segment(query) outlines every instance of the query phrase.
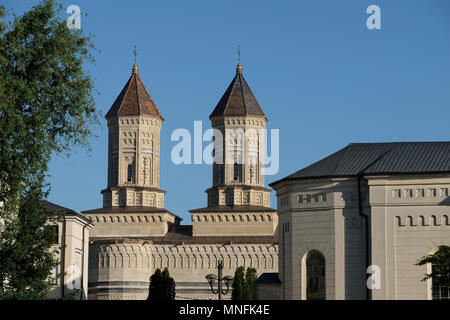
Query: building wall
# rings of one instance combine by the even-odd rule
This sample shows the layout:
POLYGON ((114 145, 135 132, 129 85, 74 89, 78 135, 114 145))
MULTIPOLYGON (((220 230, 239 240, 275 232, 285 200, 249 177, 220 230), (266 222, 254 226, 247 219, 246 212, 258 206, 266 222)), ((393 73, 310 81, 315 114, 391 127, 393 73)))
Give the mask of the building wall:
POLYGON ((415 266, 417 260, 435 250, 440 246, 450 246, 450 200, 449 196, 450 184, 450 175, 445 176, 409 177, 374 177, 369 179, 369 184, 371 191, 371 209, 372 223, 377 222, 373 229, 373 241, 376 245, 375 250, 372 254, 372 263, 381 266, 382 288, 373 291, 373 299, 431 299, 431 284, 421 281, 430 266, 415 266), (383 223, 385 226, 384 230, 377 230, 381 228, 383 223))
POLYGON ((285 264, 279 266, 284 272, 279 276, 282 283, 282 293, 284 299, 306 299, 306 259, 309 252, 315 249, 324 255, 326 263, 326 299, 345 299, 345 258, 344 231, 346 215, 354 211, 356 201, 354 191, 354 183, 341 180, 332 182, 328 181, 313 182, 302 184, 289 184, 277 191, 278 201, 279 225, 280 223, 279 242, 281 247, 280 251, 283 256, 279 261, 285 264), (283 226, 286 224, 290 225, 287 232, 285 230, 283 240, 283 226))
POLYGON ((248 213, 238 212, 227 213, 229 212, 209 213, 204 212, 202 213, 192 213, 193 231, 193 236, 273 236, 276 230, 278 223, 278 216, 276 212, 252 212, 248 213))
POLYGON ((95 225, 89 234, 92 238, 99 237, 146 237, 151 236, 156 237, 165 235, 169 229, 171 224, 176 223, 174 216, 168 213, 161 212, 156 214, 148 213, 131 213, 127 212, 122 214, 117 213, 93 214, 86 214, 86 217, 95 225))
POLYGON ((440 246, 450 246, 450 175, 430 176, 365 177, 361 183, 361 204, 358 200, 358 184, 356 178, 340 179, 317 179, 287 182, 277 188, 278 208, 280 228, 280 277, 284 299, 306 299, 306 256, 310 250, 319 250, 326 258, 326 299, 366 299, 366 245, 365 218, 359 214, 361 205, 362 214, 367 216, 371 234, 369 241, 370 251, 370 264, 381 267, 379 277, 381 286, 370 291, 372 299, 431 299, 431 283, 420 281, 429 270, 430 266, 415 266, 418 259, 436 250, 440 246), (283 227, 287 222, 292 224, 290 233, 283 232, 283 227))
POLYGON ((234 117, 226 116, 228 117, 217 118, 212 120, 212 127, 221 133, 222 137, 214 140, 214 146, 216 154, 217 164, 213 165, 213 186, 230 185, 243 185, 260 187, 264 187, 264 150, 265 144, 264 135, 260 130, 266 129, 266 119, 254 116, 238 116, 234 117), (241 177, 238 181, 234 180, 234 163, 236 162, 242 165, 241 177))
POLYGON ((58 244, 53 247, 59 251, 58 255, 60 262, 54 273, 57 276, 54 284, 50 291, 49 299, 60 299, 71 292, 71 288, 78 287, 75 283, 79 282, 81 291, 80 299, 87 299, 88 278, 89 238, 89 231, 92 226, 85 220, 79 217, 66 215, 66 226, 64 229, 64 221, 58 222, 58 244), (66 274, 62 275, 64 271, 66 274))
POLYGON ((258 284, 256 285, 258 292, 258 300, 280 300, 280 292, 281 286, 278 284, 258 284))
POLYGON ((217 297, 210 293, 209 285, 205 279, 206 275, 212 273, 217 274, 217 261, 222 258, 224 262, 223 275, 233 275, 238 266, 253 267, 257 269, 258 274, 269 272, 278 272, 278 246, 271 244, 234 244, 228 245, 220 244, 190 245, 166 245, 152 244, 146 241, 130 240, 130 242, 118 243, 102 243, 98 242, 91 244, 89 260, 89 299, 127 299, 143 300, 148 297, 149 278, 157 268, 163 269, 168 266, 171 275, 176 282, 176 299, 217 299, 217 297))
POLYGON ((108 144, 108 189, 103 191, 103 199, 104 207, 129 205, 130 206, 151 206, 164 207, 164 192, 151 189, 159 189, 160 183, 160 133, 162 125, 162 121, 159 117, 147 116, 116 116, 108 119, 108 127, 109 133, 108 144), (131 165, 132 171, 132 179, 128 182, 128 166, 131 165), (140 187, 145 190, 138 190, 134 187, 140 187))

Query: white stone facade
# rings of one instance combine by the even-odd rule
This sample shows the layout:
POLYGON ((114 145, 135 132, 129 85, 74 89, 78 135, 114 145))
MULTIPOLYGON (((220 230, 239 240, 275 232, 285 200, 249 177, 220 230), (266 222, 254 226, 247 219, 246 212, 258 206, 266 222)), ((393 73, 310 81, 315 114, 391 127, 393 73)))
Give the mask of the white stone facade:
POLYGON ((369 298, 374 299, 431 299, 431 282, 421 282, 424 275, 430 271, 431 266, 415 266, 418 259, 435 251, 440 246, 450 246, 450 199, 448 195, 450 188, 450 175, 434 175, 367 176, 362 179, 359 193, 357 178, 321 178, 282 182, 274 187, 277 191, 279 219, 280 266, 279 271, 282 284, 282 299, 306 299, 307 278, 306 259, 310 251, 319 251, 325 258, 326 299, 366 299, 366 225, 364 216, 367 216, 370 229, 369 239, 370 264, 380 267, 380 288, 371 290, 369 298), (361 193, 361 212, 358 199, 361 193))
POLYGON ((83 300, 87 299, 88 293, 88 272, 89 232, 93 226, 83 216, 74 213, 69 214, 65 214, 63 219, 57 223, 58 229, 58 243, 54 245, 53 249, 57 250, 60 263, 54 271, 52 276, 56 279, 50 290, 49 299, 61 299, 75 289, 79 288, 81 292, 78 299, 83 300))

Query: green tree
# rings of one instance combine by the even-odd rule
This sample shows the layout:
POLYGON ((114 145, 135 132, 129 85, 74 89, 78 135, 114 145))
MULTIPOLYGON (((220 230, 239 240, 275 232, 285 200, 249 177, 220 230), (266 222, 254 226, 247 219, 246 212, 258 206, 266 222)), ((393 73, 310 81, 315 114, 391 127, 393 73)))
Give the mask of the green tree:
POLYGON ((416 264, 420 266, 430 263, 432 266, 431 273, 425 275, 422 281, 426 281, 432 278, 432 284, 433 288, 443 287, 446 288, 450 287, 450 247, 442 246, 433 254, 422 257, 416 264))
POLYGON ((257 274, 256 269, 248 267, 246 271, 244 287, 244 300, 257 300, 258 298, 258 294, 255 282, 257 278, 257 274))
POLYGON ((158 301, 167 300, 175 300, 175 281, 170 275, 168 268, 164 269, 162 273, 159 268, 155 270, 155 272, 150 278, 149 296, 146 300, 154 300, 158 301))
POLYGON ((85 62, 94 62, 90 51, 93 47, 88 37, 84 36, 81 30, 69 30, 64 19, 59 17, 62 10, 52 0, 45 0, 21 16, 11 15, 4 6, 0 6, 0 204, 0 256, 0 299, 45 299, 49 293, 51 272, 57 263, 55 255, 51 251, 55 230, 48 225, 49 220, 59 218, 47 212, 45 202, 50 188, 45 182, 50 156, 55 153, 65 153, 68 157, 74 145, 89 147, 87 138, 91 135, 91 125, 99 122, 94 105, 92 80, 85 70, 85 62))
POLYGON ((236 269, 233 282, 232 285, 232 300, 244 300, 244 271, 245 271, 244 267, 241 266, 236 269))

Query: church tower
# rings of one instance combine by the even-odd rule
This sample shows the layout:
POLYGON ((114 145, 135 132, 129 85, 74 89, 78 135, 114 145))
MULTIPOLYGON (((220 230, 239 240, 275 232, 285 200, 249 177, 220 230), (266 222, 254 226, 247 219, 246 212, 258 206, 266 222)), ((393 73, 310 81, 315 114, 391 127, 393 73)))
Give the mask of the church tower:
POLYGON ((101 191, 103 198, 103 208, 83 211, 94 224, 91 234, 94 238, 137 238, 157 236, 163 236, 170 230, 172 225, 179 225, 181 219, 168 211, 164 208, 164 199, 165 191, 160 189, 160 133, 164 119, 144 85, 138 74, 138 67, 134 63, 131 76, 105 116, 108 127, 108 165, 107 188, 101 191))
POLYGON ((102 191, 104 207, 128 206, 146 206, 164 208, 164 191, 159 190, 160 184, 160 132, 164 119, 155 104, 139 76, 136 63, 133 67, 131 76, 105 117, 107 121, 109 134, 108 157, 108 188, 102 191))
POLYGON ((218 235, 223 236, 245 236, 250 234, 260 236, 273 236, 277 226, 278 219, 275 210, 270 207, 270 191, 264 187, 264 177, 265 131, 267 118, 260 106, 243 76, 242 67, 240 62, 236 69, 236 74, 227 89, 210 116, 214 132, 214 157, 212 187, 205 191, 208 195, 208 207, 200 209, 191 210, 193 223, 193 236, 200 236, 218 235), (214 223, 218 227, 213 227, 214 223))
POLYGON ((264 136, 258 136, 257 129, 264 129, 267 120, 242 75, 242 69, 239 65, 234 79, 211 115, 212 126, 221 134, 215 135, 216 162, 213 167, 213 185, 208 191, 208 207, 192 211, 193 225, 180 225, 181 219, 164 208, 164 191, 160 190, 160 134, 163 118, 139 76, 138 69, 135 64, 129 79, 106 115, 109 136, 108 153, 108 173, 107 186, 103 191, 103 208, 82 211, 94 226, 89 232, 89 255, 88 298, 101 300, 142 299, 148 298, 149 278, 158 269, 169 268, 171 275, 177 283, 176 299, 215 299, 205 279, 206 275, 215 272, 218 261, 223 261, 224 274, 233 274, 236 267, 243 265, 256 268, 259 274, 278 272, 278 236, 276 232, 278 217, 276 211, 269 207, 269 190, 265 189, 262 163, 258 160, 264 152, 264 136))

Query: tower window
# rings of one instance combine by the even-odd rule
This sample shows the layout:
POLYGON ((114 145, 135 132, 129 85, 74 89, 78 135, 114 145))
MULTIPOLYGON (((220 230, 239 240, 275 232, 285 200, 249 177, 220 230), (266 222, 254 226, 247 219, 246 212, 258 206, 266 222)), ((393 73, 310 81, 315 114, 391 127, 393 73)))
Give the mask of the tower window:
POLYGON ((129 164, 128 167, 127 181, 130 182, 132 182, 132 164, 129 164))
POLYGON ((235 181, 239 181, 241 176, 241 165, 240 165, 237 163, 235 163, 234 166, 234 171, 233 169, 234 175, 234 179, 235 181))

